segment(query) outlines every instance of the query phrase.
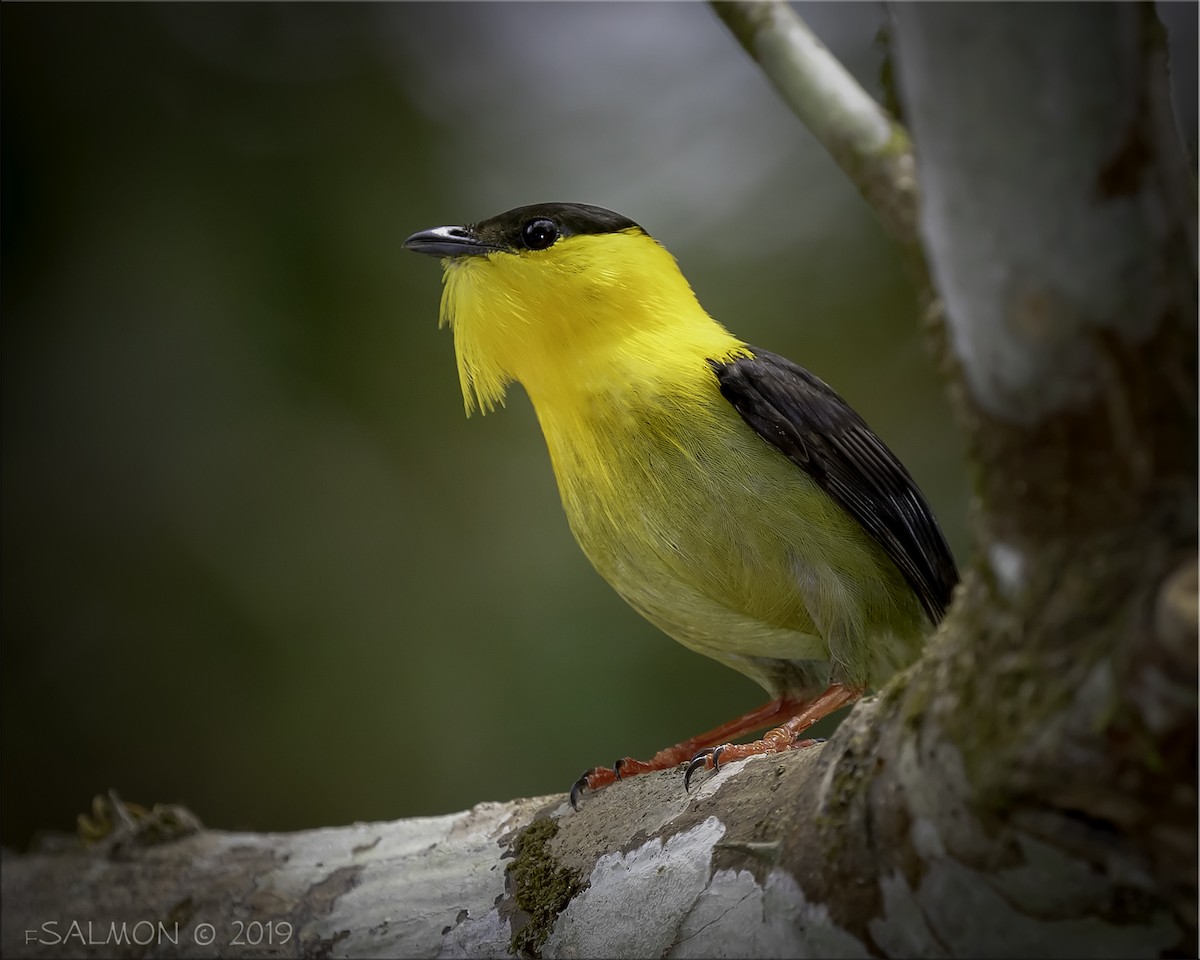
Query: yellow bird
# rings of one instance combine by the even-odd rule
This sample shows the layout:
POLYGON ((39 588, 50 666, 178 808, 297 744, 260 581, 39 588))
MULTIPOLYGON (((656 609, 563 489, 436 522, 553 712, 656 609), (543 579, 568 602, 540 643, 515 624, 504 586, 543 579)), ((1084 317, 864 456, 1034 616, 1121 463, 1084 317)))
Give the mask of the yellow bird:
POLYGON ((813 723, 916 660, 925 638, 945 612, 958 576, 953 556, 930 508, 907 470, 853 409, 823 381, 793 362, 739 340, 704 311, 670 253, 636 223, 602 207, 574 203, 542 203, 517 208, 473 225, 435 227, 407 238, 405 248, 442 258, 445 269, 440 321, 452 329, 466 412, 493 410, 514 380, 528 392, 544 435, 570 527, 591 564, 632 607, 678 642, 756 680, 772 698, 763 707, 639 762, 628 758, 587 771, 572 788, 571 799, 624 776, 688 763, 685 788, 695 770, 751 755, 807 745, 800 735, 813 723), (769 726, 777 727, 752 744, 726 742, 769 726))

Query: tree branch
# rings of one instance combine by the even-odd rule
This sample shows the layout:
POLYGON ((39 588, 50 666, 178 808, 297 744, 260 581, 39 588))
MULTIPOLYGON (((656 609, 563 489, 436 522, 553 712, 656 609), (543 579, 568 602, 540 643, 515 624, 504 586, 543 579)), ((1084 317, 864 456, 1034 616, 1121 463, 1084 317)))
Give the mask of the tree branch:
POLYGON ((868 94, 810 30, 789 5, 781 0, 712 0, 712 8, 759 66, 794 112, 833 157, 899 242, 907 248, 917 246, 916 184, 912 148, 906 131, 868 94))

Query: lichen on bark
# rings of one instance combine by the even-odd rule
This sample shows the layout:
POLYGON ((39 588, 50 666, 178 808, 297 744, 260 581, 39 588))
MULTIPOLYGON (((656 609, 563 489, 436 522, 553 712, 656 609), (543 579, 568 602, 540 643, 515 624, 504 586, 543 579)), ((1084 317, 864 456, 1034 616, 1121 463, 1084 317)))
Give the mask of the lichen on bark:
POLYGON ((515 843, 515 857, 506 871, 516 906, 527 918, 522 922, 514 920, 510 949, 513 955, 529 958, 539 958, 541 948, 549 936, 558 915, 585 886, 578 871, 561 865, 550 850, 549 842, 558 832, 558 822, 550 816, 536 820, 520 833, 515 843))

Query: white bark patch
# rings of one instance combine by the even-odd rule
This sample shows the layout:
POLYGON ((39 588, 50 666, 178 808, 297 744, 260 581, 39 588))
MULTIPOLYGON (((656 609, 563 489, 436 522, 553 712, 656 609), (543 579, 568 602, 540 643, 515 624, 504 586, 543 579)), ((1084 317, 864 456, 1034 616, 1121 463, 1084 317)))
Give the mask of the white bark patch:
POLYGON ((789 873, 774 869, 762 887, 750 872, 724 869, 711 873, 713 850, 725 834, 725 826, 712 816, 699 825, 664 841, 657 837, 632 852, 607 854, 597 862, 589 879, 590 885, 564 910, 542 951, 543 957, 674 957, 752 956, 769 957, 867 957, 870 953, 861 942, 834 924, 825 905, 810 903, 789 873))
POLYGON ((445 936, 441 950, 437 955, 438 959, 465 960, 471 958, 510 956, 510 944, 512 933, 509 923, 501 918, 498 910, 494 909, 479 919, 466 919, 445 936))
POLYGON ((730 956, 796 958, 849 958, 867 957, 871 954, 861 942, 833 923, 824 905, 810 903, 792 876, 784 871, 772 870, 764 887, 760 887, 752 874, 746 871, 719 870, 678 929, 675 946, 665 955, 672 958, 705 958, 730 956))
POLYGON ((1018 549, 1002 542, 997 541, 988 548, 988 560, 997 583, 1006 597, 1014 597, 1024 585, 1025 558, 1018 549))
MULTIPOLYGON (((513 822, 513 806, 487 803, 457 814, 387 823, 313 832, 313 843, 303 857, 315 860, 310 877, 322 875, 315 861, 348 862, 362 868, 353 887, 339 898, 330 913, 301 932, 306 937, 315 935, 334 945, 331 956, 345 955, 337 947, 342 931, 369 931, 370 937, 355 936, 352 951, 360 957, 435 957, 463 935, 455 932, 470 918, 485 918, 504 889, 503 866, 497 866, 497 841, 513 822), (323 849, 322 838, 326 834, 339 845, 337 850, 323 849), (354 848, 352 856, 344 849, 348 844, 354 848)), ((509 932, 505 929, 496 949, 483 951, 492 955, 507 954, 509 932)), ((479 942, 481 930, 474 930, 470 935, 479 942)))
POLYGON ((663 956, 675 941, 678 928, 709 883, 713 849, 725 832, 725 826, 712 816, 700 824, 663 842, 659 837, 628 853, 617 852, 600 857, 589 878, 590 886, 577 896, 560 916, 542 951, 543 957, 630 957, 663 956))

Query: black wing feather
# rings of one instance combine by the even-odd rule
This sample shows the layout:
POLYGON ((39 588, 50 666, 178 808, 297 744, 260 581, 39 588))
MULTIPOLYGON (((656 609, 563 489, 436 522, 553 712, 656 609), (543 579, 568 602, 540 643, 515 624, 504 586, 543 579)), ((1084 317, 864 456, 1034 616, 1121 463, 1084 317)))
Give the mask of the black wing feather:
POLYGON ((781 356, 751 347, 754 356, 726 362, 711 361, 722 393, 753 430, 806 472, 882 546, 919 598, 932 622, 937 623, 945 613, 958 577, 955 561, 934 515, 909 472, 864 421, 834 390, 807 370, 781 356))

